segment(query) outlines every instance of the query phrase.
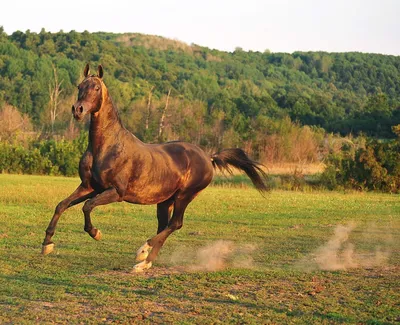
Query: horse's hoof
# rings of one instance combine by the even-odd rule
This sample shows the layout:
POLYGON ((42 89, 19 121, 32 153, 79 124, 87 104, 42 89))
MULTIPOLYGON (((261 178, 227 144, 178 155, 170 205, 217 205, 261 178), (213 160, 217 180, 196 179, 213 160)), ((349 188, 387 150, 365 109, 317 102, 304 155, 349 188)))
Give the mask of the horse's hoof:
POLYGON ((145 260, 148 256, 150 251, 151 251, 152 247, 146 242, 145 244, 140 247, 137 251, 136 256, 136 261, 140 262, 145 260))
POLYGON ((99 229, 95 229, 97 230, 96 235, 92 238, 95 239, 97 241, 101 240, 102 236, 102 234, 100 230, 99 229))
POLYGON ((42 249, 41 254, 43 255, 47 255, 51 253, 54 249, 54 243, 49 243, 51 244, 43 245, 42 244, 42 249))
POLYGON ((133 272, 138 273, 140 273, 147 269, 151 268, 152 264, 152 262, 143 261, 143 262, 136 264, 133 269, 133 272))

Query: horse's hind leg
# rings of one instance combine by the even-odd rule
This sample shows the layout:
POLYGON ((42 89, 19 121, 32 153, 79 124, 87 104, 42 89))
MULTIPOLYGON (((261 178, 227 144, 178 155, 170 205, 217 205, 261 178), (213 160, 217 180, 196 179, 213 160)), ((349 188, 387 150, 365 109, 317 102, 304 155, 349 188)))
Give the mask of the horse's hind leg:
POLYGON ((61 215, 65 210, 90 198, 94 196, 95 192, 90 188, 85 187, 81 184, 71 195, 59 203, 56 208, 53 216, 46 230, 46 235, 42 245, 42 254, 46 255, 52 252, 54 248, 54 244, 51 240, 52 236, 54 235, 56 226, 59 219, 61 215))
POLYGON ((193 198, 195 196, 188 196, 190 197, 177 198, 174 204, 172 219, 168 222, 168 226, 147 242, 150 247, 150 252, 147 257, 143 262, 139 263, 134 267, 134 271, 140 272, 151 267, 152 263, 157 256, 159 251, 170 234, 177 230, 181 228, 183 224, 183 219, 184 213, 186 208, 193 198))
POLYGON ((157 211, 158 227, 157 234, 164 230, 168 225, 169 221, 171 217, 171 213, 173 208, 174 201, 173 199, 169 199, 169 200, 163 202, 157 205, 157 211))
MULTIPOLYGON (((174 201, 173 200, 172 198, 171 198, 157 205, 157 211, 158 227, 157 234, 164 230, 168 225, 168 223, 170 219, 174 201)), ((136 261, 141 262, 139 261, 144 261, 147 257, 152 248, 148 243, 147 240, 144 245, 139 248, 136 255, 136 261)))

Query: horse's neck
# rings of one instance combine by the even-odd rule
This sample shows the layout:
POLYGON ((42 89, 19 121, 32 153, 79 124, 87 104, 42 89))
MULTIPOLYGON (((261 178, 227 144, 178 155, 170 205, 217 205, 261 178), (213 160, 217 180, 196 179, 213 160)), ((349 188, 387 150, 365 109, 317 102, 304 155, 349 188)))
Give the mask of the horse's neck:
POLYGON ((115 137, 121 130, 125 130, 122 125, 117 110, 114 106, 110 98, 108 97, 103 104, 99 111, 91 114, 90 126, 89 131, 89 139, 91 146, 94 151, 99 151, 103 145, 108 146, 110 139, 115 139, 115 137))

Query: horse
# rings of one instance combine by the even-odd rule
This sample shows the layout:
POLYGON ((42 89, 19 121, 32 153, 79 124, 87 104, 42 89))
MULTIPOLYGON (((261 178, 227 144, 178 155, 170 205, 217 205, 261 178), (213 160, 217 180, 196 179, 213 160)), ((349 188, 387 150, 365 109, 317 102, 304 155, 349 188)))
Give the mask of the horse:
POLYGON ((84 229, 94 240, 101 240, 101 231, 93 226, 91 220, 91 212, 96 206, 123 201, 135 204, 157 204, 158 233, 148 240, 137 250, 134 271, 139 272, 149 269, 167 238, 175 231, 182 227, 185 210, 190 202, 204 189, 209 185, 217 168, 232 173, 231 167, 244 171, 258 190, 262 193, 268 190, 265 180, 267 175, 263 170, 261 164, 250 159, 244 151, 238 148, 225 149, 210 156, 196 145, 177 141, 160 144, 145 144, 124 127, 106 86, 103 81, 103 67, 99 64, 97 74, 89 74, 89 63, 84 67, 84 78, 78 87, 78 99, 72 107, 72 114, 75 120, 82 121, 86 115, 90 114, 89 139, 87 150, 83 153, 79 165, 80 184, 72 194, 63 200, 56 206, 54 214, 46 230, 46 234, 42 246, 42 254, 47 255, 55 249, 52 240, 58 220, 63 212, 70 207, 85 202, 82 209, 84 216, 84 229))

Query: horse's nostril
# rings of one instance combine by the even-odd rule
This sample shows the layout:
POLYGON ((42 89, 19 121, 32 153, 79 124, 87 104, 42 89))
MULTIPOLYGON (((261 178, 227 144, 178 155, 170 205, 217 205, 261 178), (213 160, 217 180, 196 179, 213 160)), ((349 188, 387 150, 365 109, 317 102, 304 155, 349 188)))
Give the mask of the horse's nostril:
POLYGON ((83 112, 83 106, 82 105, 78 107, 78 110, 81 115, 83 112))

